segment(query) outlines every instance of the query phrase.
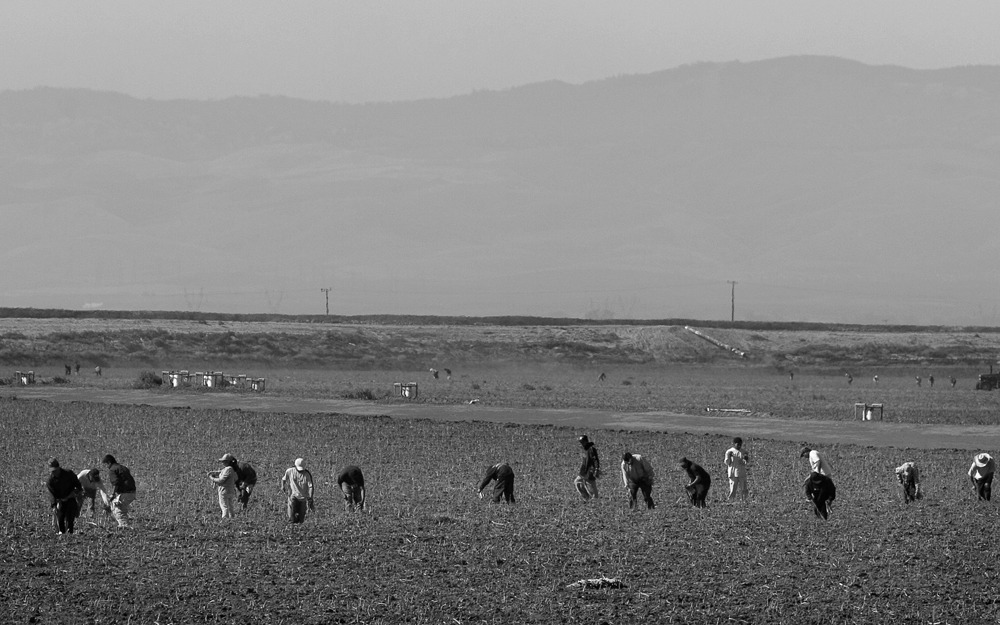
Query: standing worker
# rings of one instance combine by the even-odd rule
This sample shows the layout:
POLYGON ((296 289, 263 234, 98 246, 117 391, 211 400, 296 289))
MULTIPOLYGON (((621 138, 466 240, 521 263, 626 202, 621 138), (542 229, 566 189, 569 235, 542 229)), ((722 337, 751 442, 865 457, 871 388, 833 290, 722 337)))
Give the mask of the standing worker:
POLYGON ((920 487, 920 481, 919 470, 915 462, 909 461, 895 468, 895 474, 899 483, 903 487, 904 501, 907 504, 911 502, 922 498, 920 487))
POLYGON ((655 504, 651 496, 651 492, 654 481, 654 471, 648 460, 640 455, 627 452, 622 455, 621 472, 623 484, 629 495, 629 509, 634 511, 637 501, 637 492, 641 489, 647 509, 655 509, 655 504))
POLYGON ((288 518, 291 523, 303 523, 305 519, 307 508, 314 511, 313 494, 314 488, 312 474, 306 469, 303 458, 297 458, 293 467, 287 469, 281 480, 281 492, 288 494, 288 505, 287 510, 288 518))
POLYGON ((727 450, 725 456, 724 460, 727 470, 730 486, 730 490, 728 498, 731 502, 737 495, 744 501, 748 499, 747 467, 749 460, 749 454, 742 450, 743 440, 739 437, 733 438, 733 447, 727 450))
POLYGON ((120 528, 130 528, 129 510, 131 504, 136 498, 136 486, 134 478, 128 468, 118 463, 114 456, 108 454, 102 459, 102 463, 106 468, 109 486, 111 491, 109 495, 112 514, 120 528))
POLYGON ((979 500, 989 501, 991 498, 991 487, 995 471, 995 460, 986 452, 976 455, 968 473, 973 484, 979 500))
POLYGON ((236 459, 232 454, 226 453, 217 461, 223 464, 223 468, 219 471, 209 471, 207 475, 218 491, 218 499, 222 514, 222 520, 232 519, 236 501, 237 489, 236 485, 237 479, 237 474, 235 469, 236 459))
POLYGON ((588 436, 584 435, 578 438, 582 448, 582 463, 578 475, 574 480, 574 484, 577 490, 585 501, 598 497, 598 491, 596 479, 600 476, 600 462, 598 453, 594 444, 589 440, 588 436))
POLYGON ((61 468, 57 459, 53 457, 49 459, 48 464, 50 472, 46 485, 51 497, 51 507, 53 514, 53 522, 59 535, 66 533, 74 534, 74 524, 78 514, 78 498, 82 493, 82 487, 76 475, 71 471, 61 468))
POLYGON ((488 469, 485 475, 478 485, 478 495, 480 499, 484 498, 483 490, 494 480, 496 481, 493 492, 492 499, 493 503, 500 503, 502 497, 509 504, 515 503, 514 492, 514 472, 507 462, 502 462, 493 465, 488 469))
POLYGON ((361 511, 365 508, 366 496, 365 483, 363 473, 359 467, 352 465, 343 469, 338 475, 336 479, 337 486, 342 490, 345 503, 345 509, 350 510, 354 509, 361 511))

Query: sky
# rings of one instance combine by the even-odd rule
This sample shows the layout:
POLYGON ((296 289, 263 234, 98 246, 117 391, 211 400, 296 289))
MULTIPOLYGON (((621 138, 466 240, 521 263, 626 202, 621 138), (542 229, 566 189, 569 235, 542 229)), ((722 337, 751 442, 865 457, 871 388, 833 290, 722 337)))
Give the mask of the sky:
POLYGON ((987 1, 869 0, 654 1, 530 0, 491 2, 476 0, 392 0, 378 1, 298 0, 291 2, 248 0, 105 0, 97 3, 74 0, 4 0, 0 5, 0 89, 25 89, 41 86, 91 88, 156 99, 221 99, 233 96, 275 95, 340 102, 386 101, 444 97, 482 90, 498 90, 554 79, 576 84, 617 75, 647 73, 697 62, 749 61, 800 54, 835 56, 864 62, 927 69, 966 65, 1000 65, 1000 3, 987 1))

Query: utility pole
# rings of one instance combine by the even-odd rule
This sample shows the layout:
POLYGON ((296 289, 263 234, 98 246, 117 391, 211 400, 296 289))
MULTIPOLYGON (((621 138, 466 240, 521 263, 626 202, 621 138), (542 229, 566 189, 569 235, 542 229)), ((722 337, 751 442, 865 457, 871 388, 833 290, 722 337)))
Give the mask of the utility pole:
POLYGON ((329 293, 331 290, 331 288, 321 288, 320 290, 325 293, 326 299, 326 314, 328 317, 329 313, 329 293))
POLYGON ((731 286, 731 321, 734 322, 735 320, 735 287, 736 281, 727 281, 731 286))

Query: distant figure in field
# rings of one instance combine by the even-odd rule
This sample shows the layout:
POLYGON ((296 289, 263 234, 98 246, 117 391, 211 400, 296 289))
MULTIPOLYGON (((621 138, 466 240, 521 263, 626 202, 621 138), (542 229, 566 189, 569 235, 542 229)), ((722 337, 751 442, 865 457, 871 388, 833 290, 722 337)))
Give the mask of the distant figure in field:
POLYGON ((218 499, 221 510, 222 520, 233 519, 237 493, 237 473, 233 466, 237 460, 232 454, 226 453, 218 460, 224 466, 221 470, 207 472, 208 477, 215 486, 218 492, 218 499))
POLYGON ((919 388, 922 384, 922 381, 921 376, 917 375, 918 376, 915 376, 916 384, 919 388))
POLYGON ((51 507, 53 515, 53 522, 58 534, 74 533, 75 519, 79 516, 78 507, 78 498, 82 495, 83 489, 76 475, 71 471, 61 468, 57 459, 53 457, 49 459, 48 464, 50 472, 46 485, 51 497, 51 507))
POLYGON ((598 375, 598 380, 601 382, 605 381, 607 376, 606 375, 604 372, 601 372, 599 376, 598 375))
POLYGON ((433 368, 430 368, 429 371, 432 375, 434 379, 439 379, 439 371, 433 368))
POLYGON ((934 377, 933 375, 929 375, 928 378, 928 380, 930 387, 933 387, 934 383, 934 377))
POLYGON ((655 504, 651 496, 651 492, 655 478, 653 469, 648 460, 640 455, 627 452, 622 455, 621 472, 623 484, 628 492, 630 510, 634 510, 637 503, 637 492, 641 490, 647 509, 651 510, 655 508, 655 504))
POLYGON ((314 490, 313 478, 305 466, 303 458, 296 458, 293 467, 287 469, 280 482, 281 492, 288 494, 287 513, 289 521, 294 524, 303 523, 306 517, 307 509, 314 510, 313 496, 314 490))
POLYGON ((879 376, 877 374, 873 376, 873 384, 877 386, 879 380, 879 376))
POLYGON ((969 477, 973 485, 979 501, 989 501, 991 498, 991 488, 995 470, 995 460, 987 453, 980 453, 974 457, 974 460, 968 472, 969 477))
POLYGON ((585 501, 598 497, 597 479, 600 475, 600 464, 599 455, 597 449, 587 436, 583 435, 578 439, 582 449, 582 462, 577 476, 574 481, 575 487, 585 501))
POLYGON ((75 372, 78 376, 80 371, 81 366, 79 362, 76 362, 75 365, 75 372))
POLYGON ((106 515, 111 513, 111 509, 108 503, 108 499, 104 491, 104 484, 100 477, 100 472, 97 468, 81 470, 77 475, 82 488, 82 493, 78 500, 78 515, 82 512, 87 499, 90 500, 92 517, 96 516, 97 510, 96 501, 99 493, 102 500, 102 507, 106 515))
POLYGON ((832 508, 832 503, 836 497, 836 491, 834 483, 828 476, 815 472, 810 475, 805 484, 805 489, 806 497, 813 503, 816 516, 825 520, 827 519, 832 508))
POLYGON ((903 489, 904 498, 904 502, 908 504, 912 501, 923 498, 920 489, 919 470, 914 462, 906 462, 895 469, 895 473, 898 480, 903 489))
POLYGON ((730 490, 728 498, 731 502, 738 494, 741 500, 746 501, 748 497, 747 472, 747 467, 749 460, 749 455, 742 450, 743 440, 739 437, 733 438, 733 446, 727 450, 724 458, 724 462, 727 468, 727 472, 730 485, 730 490))
POLYGON ((131 528, 129 516, 130 505, 136 498, 136 484, 133 476, 128 468, 118 463, 114 456, 107 454, 102 458, 102 463, 106 468, 105 472, 108 478, 108 486, 110 491, 108 495, 112 514, 120 528, 131 528))
POLYGON ((100 366, 96 366, 94 370, 96 376, 100 376, 102 375, 102 371, 100 366))
POLYGON ((65 369, 65 375, 68 376, 72 375, 72 369, 71 365, 67 364, 64 365, 65 369))
POLYGON ((952 388, 954 388, 957 382, 957 379, 953 376, 951 376, 949 381, 952 388))
POLYGON ((336 479, 337 486, 342 490, 345 504, 345 509, 349 511, 354 510, 361 511, 365 508, 366 494, 364 477, 360 468, 356 466, 352 465, 343 469, 338 475, 336 479))
POLYGON ((515 503, 514 490, 514 472, 507 462, 501 462, 490 467, 478 485, 478 495, 480 499, 484 498, 484 490, 491 482, 495 480, 492 498, 492 503, 500 503, 502 498, 509 504, 515 503))
POLYGON ((847 378, 848 385, 851 385, 853 381, 853 377, 852 376, 850 373, 845 373, 845 377, 847 378))
POLYGON ((444 371, 448 380, 450 380, 452 375, 452 371, 450 369, 446 368, 445 367, 444 371))
POLYGON ((794 371, 789 371, 789 377, 790 381, 794 381, 794 371))
POLYGON ((684 456, 679 463, 681 468, 687 473, 688 477, 691 481, 685 485, 685 489, 693 506, 699 508, 705 508, 706 504, 705 500, 711 485, 711 476, 699 465, 694 463, 684 456))

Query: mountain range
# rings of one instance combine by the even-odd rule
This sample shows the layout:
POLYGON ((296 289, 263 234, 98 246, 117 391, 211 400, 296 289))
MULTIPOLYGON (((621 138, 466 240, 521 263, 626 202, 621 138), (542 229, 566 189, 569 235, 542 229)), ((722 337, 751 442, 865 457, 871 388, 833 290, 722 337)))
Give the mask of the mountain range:
POLYGON ((573 85, 554 81, 442 99, 364 104, 317 102, 270 96, 206 101, 137 99, 116 93, 50 88, 0 92, 0 205, 7 227, 0 229, 0 306, 307 314, 335 314, 527 315, 606 318, 679 318, 959 325, 1000 325, 1000 303, 989 277, 1000 252, 1000 237, 993 228, 1000 184, 1000 66, 918 70, 824 57, 788 57, 750 63, 706 63, 573 85))

